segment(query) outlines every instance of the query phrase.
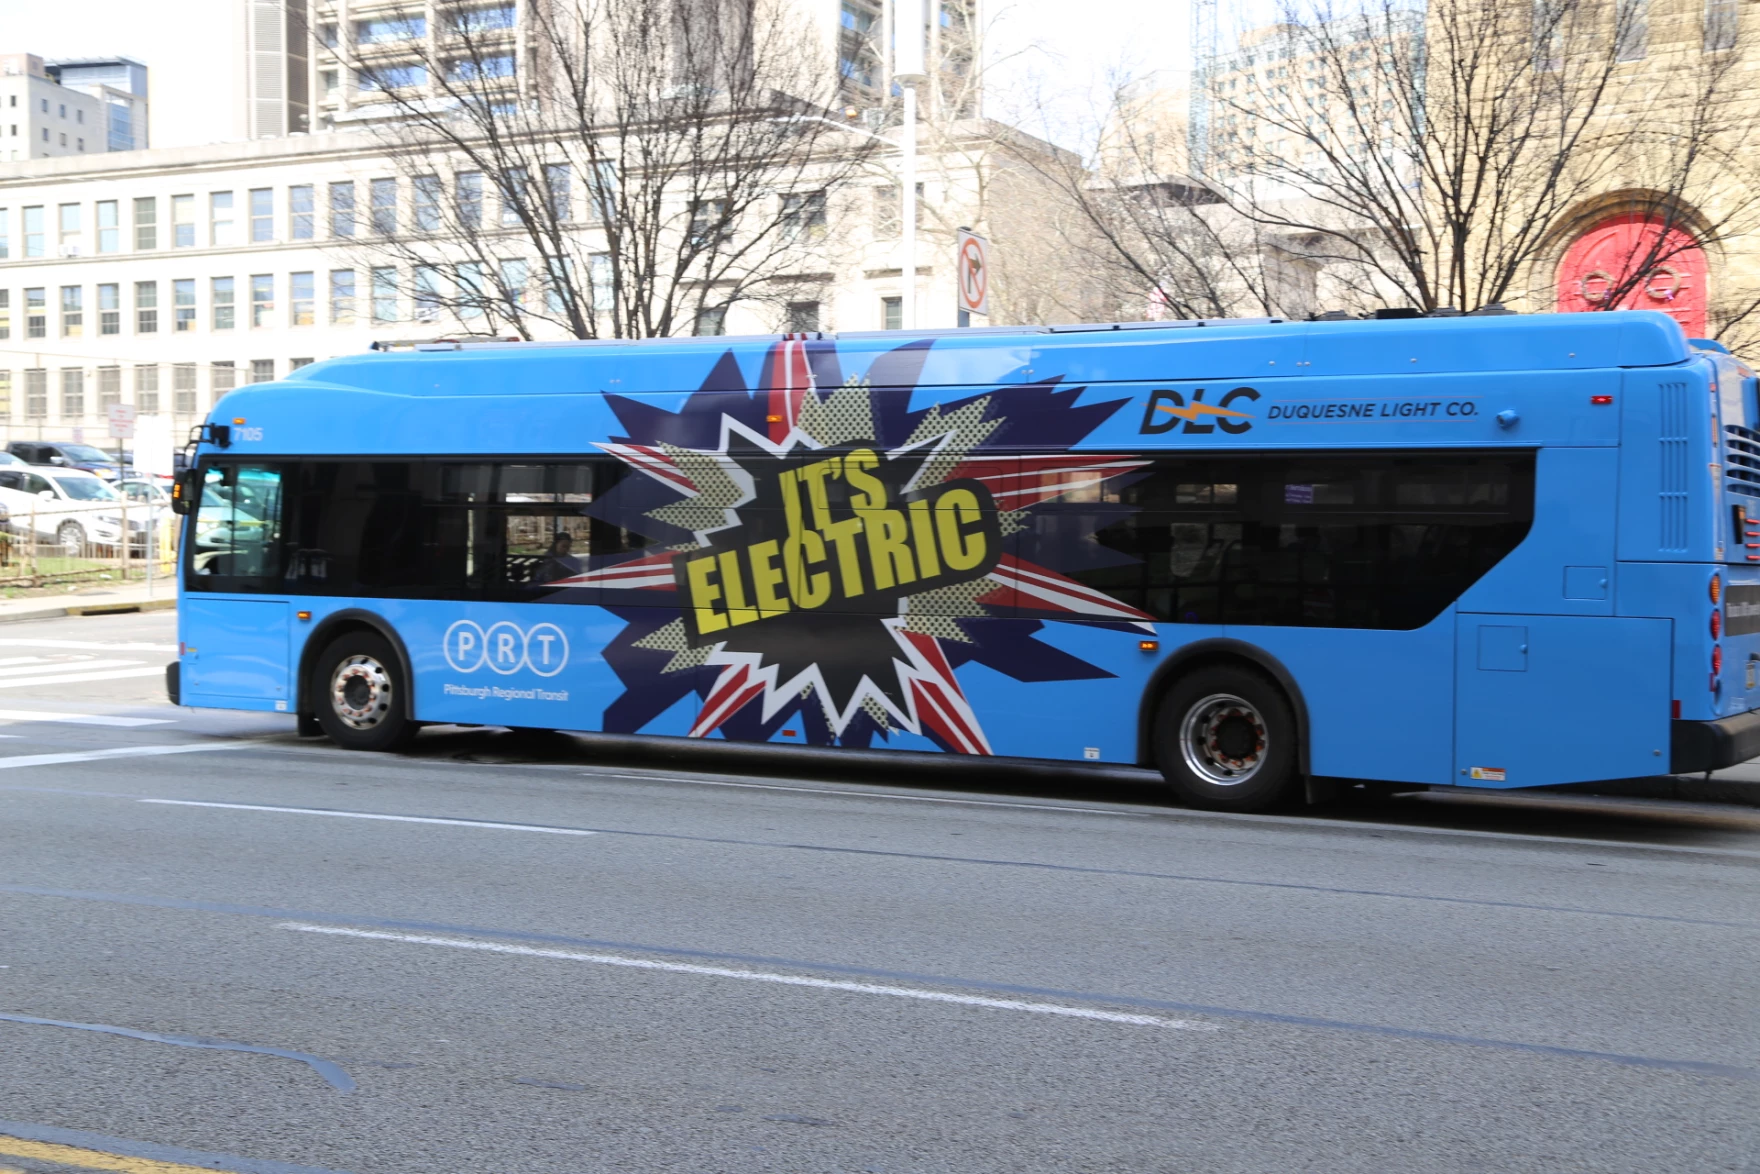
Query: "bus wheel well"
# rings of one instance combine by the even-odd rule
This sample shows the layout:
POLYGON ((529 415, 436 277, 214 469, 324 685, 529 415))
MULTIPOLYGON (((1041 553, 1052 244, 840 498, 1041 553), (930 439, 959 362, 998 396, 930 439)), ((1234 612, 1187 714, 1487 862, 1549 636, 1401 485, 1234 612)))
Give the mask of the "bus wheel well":
POLYGON ((404 685, 402 699, 405 716, 413 720, 415 709, 414 701, 415 685, 412 665, 405 644, 392 625, 374 613, 359 609, 346 609, 329 616, 315 626, 307 636, 300 655, 296 685, 296 710, 302 725, 315 716, 314 699, 308 695, 308 683, 314 660, 338 637, 354 631, 373 633, 385 639, 392 647, 398 659, 404 685))
POLYGON ((1144 691, 1140 706, 1137 759, 1139 765, 1154 769, 1155 721, 1163 697, 1176 682, 1197 669, 1219 665, 1228 665, 1246 668, 1266 678, 1281 691, 1290 704, 1297 728, 1297 769, 1309 782, 1309 801, 1318 801, 1312 781, 1309 757, 1309 723, 1305 700, 1292 675, 1278 659, 1262 649, 1238 640, 1217 638, 1195 642, 1178 650, 1157 668, 1144 691))

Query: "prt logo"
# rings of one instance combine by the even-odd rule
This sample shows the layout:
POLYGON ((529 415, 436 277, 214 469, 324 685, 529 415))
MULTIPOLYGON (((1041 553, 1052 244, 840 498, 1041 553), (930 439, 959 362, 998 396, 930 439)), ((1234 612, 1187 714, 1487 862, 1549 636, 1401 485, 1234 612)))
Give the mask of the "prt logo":
POLYGON ((1139 431, 1146 435, 1169 433, 1184 423, 1184 434, 1211 434, 1219 427, 1226 433, 1236 435, 1245 433, 1251 429, 1254 416, 1231 405, 1257 401, 1261 394, 1251 387, 1241 386, 1224 393, 1214 405, 1203 401, 1207 390, 1199 387, 1191 392, 1190 403, 1179 391, 1157 390, 1153 392, 1146 407, 1139 431))
POLYGON ((498 675, 511 675, 524 669, 543 677, 554 677, 567 665, 569 651, 566 637, 556 625, 546 622, 525 630, 510 621, 495 622, 486 631, 474 621, 460 620, 450 626, 443 637, 443 649, 448 665, 459 673, 471 673, 486 665, 498 675))

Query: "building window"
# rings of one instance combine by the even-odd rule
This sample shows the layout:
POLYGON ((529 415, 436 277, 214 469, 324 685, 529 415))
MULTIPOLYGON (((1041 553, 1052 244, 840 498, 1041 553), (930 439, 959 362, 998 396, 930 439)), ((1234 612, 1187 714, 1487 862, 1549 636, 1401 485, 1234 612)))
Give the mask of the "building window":
POLYGON ((173 195, 171 200, 172 244, 174 248, 193 248, 196 243, 195 202, 193 195, 173 195))
POLYGON ((84 368, 68 367, 60 370, 60 386, 61 392, 60 415, 63 422, 80 419, 85 415, 85 401, 84 368))
POLYGON ((231 277, 216 277, 211 281, 212 328, 216 330, 232 330, 235 325, 235 279, 231 277))
POLYGON ((440 204, 442 185, 438 176, 418 176, 413 180, 414 200, 414 229, 419 232, 435 232, 441 227, 440 204))
POLYGON ((230 247, 236 244, 234 212, 234 192, 215 192, 210 194, 210 244, 215 247, 230 247))
POLYGON ((120 335, 120 285, 116 283, 106 283, 97 285, 98 310, 100 315, 99 332, 101 336, 111 336, 120 335))
POLYGON ((419 322, 435 322, 440 317, 441 303, 441 278, 439 270, 433 266, 422 265, 413 270, 413 289, 414 319, 419 322))
POLYGON ((197 411, 197 367, 195 363, 177 363, 172 365, 173 413, 188 415, 197 411))
POLYGON ((274 202, 272 188, 252 189, 249 193, 251 242, 256 243, 265 243, 274 241, 274 202))
POLYGON ((499 4, 488 7, 476 8, 459 7, 449 14, 448 21, 451 31, 462 34, 476 34, 514 28, 516 21, 514 4, 499 4))
POLYGON ((725 199, 704 199, 693 201, 691 205, 688 241, 694 248, 706 248, 726 241, 731 236, 726 214, 727 203, 725 199))
POLYGON ((210 372, 211 402, 216 404, 228 393, 237 387, 237 367, 233 361, 217 361, 211 364, 210 372))
POLYGON ((499 222, 501 227, 517 227, 521 225, 524 208, 528 195, 529 179, 527 170, 523 167, 509 168, 500 184, 500 217, 499 222))
POLYGON ((0 206, 0 260, 8 259, 10 254, 9 227, 9 209, 0 206))
POLYGON ((381 235, 393 235, 397 230, 397 182, 393 177, 370 180, 371 220, 372 232, 381 235))
POLYGON ((62 256, 76 256, 80 254, 82 233, 81 222, 81 206, 76 203, 60 205, 58 209, 58 241, 62 256))
POLYGON ((509 259, 501 262, 500 271, 500 282, 502 298, 511 311, 525 304, 527 292, 530 281, 530 267, 528 262, 522 259, 509 259))
POLYGON ((401 65, 388 65, 366 66, 357 75, 358 89, 365 93, 410 89, 426 86, 428 81, 428 70, 421 65, 405 64, 401 65))
POLYGON ((315 318, 315 274, 310 271, 290 273, 290 290, 289 299, 291 324, 295 326, 312 326, 315 318))
POLYGON ((44 257, 45 253, 45 231, 44 208, 41 206, 23 207, 23 222, 24 258, 44 257))
POLYGON ((273 326, 274 296, 273 276, 267 274, 251 275, 250 282, 251 306, 251 327, 256 328, 273 326))
POLYGON ((821 303, 817 301, 794 301, 787 304, 786 329, 789 333, 817 332, 820 328, 820 311, 821 303))
POLYGON ((10 290, 0 290, 0 340, 8 340, 11 335, 10 300, 10 290))
POLYGON ((456 178, 456 184, 459 225, 465 229, 476 229, 481 225, 483 200, 483 175, 479 172, 460 173, 456 178))
POLYGON ((545 185, 551 219, 557 223, 568 223, 572 218, 571 187, 570 168, 565 164, 551 164, 544 168, 545 185))
POLYGON ((510 54, 492 55, 457 59, 448 63, 446 73, 451 81, 470 82, 492 79, 512 79, 515 75, 515 58, 510 54))
POLYGON ((134 368, 135 404, 137 411, 142 414, 157 414, 159 410, 160 371, 157 364, 137 364, 134 368))
POLYGON ((426 18, 421 16, 389 16, 355 21, 354 27, 356 44, 369 45, 417 39, 426 37, 427 23, 426 18))
POLYGON ((40 368, 24 370, 25 411, 27 418, 35 420, 45 419, 48 414, 48 371, 40 368))
POLYGON ((74 339, 83 335, 83 287, 75 285, 60 287, 61 337, 74 339))
POLYGON ((826 222, 826 193, 822 190, 810 192, 785 194, 782 198, 781 222, 786 238, 792 240, 818 241, 824 237, 826 222))
POLYGON ((312 240, 315 235, 315 200, 314 187, 309 184, 289 187, 289 200, 290 218, 289 227, 291 240, 312 240))
POLYGON ((120 251, 120 222, 118 201, 98 201, 95 206, 97 235, 97 251, 102 254, 116 253, 120 251))
POLYGON ((615 309, 616 286, 612 255, 608 253, 594 253, 588 257, 588 273, 593 311, 598 312, 608 312, 615 309))
POLYGON ((1704 50, 1709 51, 1721 51, 1736 48, 1739 17, 1738 0, 1706 0, 1704 19, 1704 50))
POLYGON ((1616 60, 1623 62, 1642 60, 1647 56, 1649 7, 1648 0, 1616 0, 1614 7, 1615 21, 1615 42, 1616 60))
POLYGON ((355 232, 355 201, 354 184, 351 180, 329 184, 330 231, 331 237, 352 237, 355 232))
POLYGON ((694 334, 698 336, 717 336, 725 334, 726 307, 714 307, 699 309, 696 313, 694 323, 694 334))
POLYGON ((110 407, 121 404, 121 366, 103 366, 97 368, 97 408, 100 413, 106 413, 110 407))
POLYGON ((194 279, 177 279, 172 282, 174 295, 174 332, 194 332, 196 318, 196 292, 194 279))
POLYGON ((588 222, 593 223, 603 223, 615 217, 618 197, 618 186, 617 173, 614 163, 608 160, 600 160, 594 163, 588 174, 588 189, 586 193, 588 222))
POLYGON ((157 282, 136 282, 134 287, 137 319, 137 332, 144 334, 156 333, 158 324, 157 313, 157 282))
POLYGON ((156 250, 156 197, 135 198, 133 204, 135 232, 135 249, 141 251, 156 250))
POLYGON ((330 320, 333 324, 342 325, 353 324, 355 316, 355 295, 356 276, 354 269, 332 270, 330 276, 330 320))
POLYGON ((9 419, 12 412, 12 374, 10 370, 0 369, 0 419, 9 419))
POLYGON ((256 359, 251 361, 249 381, 254 384, 273 381, 275 377, 275 359, 256 359))
POLYGON ((483 264, 475 262, 459 263, 456 269, 458 292, 456 314, 460 319, 477 318, 483 314, 484 304, 487 299, 483 264))
POLYGON ((902 296, 882 297, 882 330, 901 330, 903 325, 903 315, 902 311, 903 301, 902 296))
POLYGON ((312 357, 294 357, 289 360, 289 374, 311 364, 315 361, 312 357))
POLYGON ((24 289, 24 299, 26 334, 26 339, 37 339, 46 338, 47 307, 46 290, 43 286, 24 289))
POLYGON ((373 323, 389 323, 397 320, 398 301, 397 294, 397 271, 395 267, 376 267, 371 270, 371 310, 373 323))

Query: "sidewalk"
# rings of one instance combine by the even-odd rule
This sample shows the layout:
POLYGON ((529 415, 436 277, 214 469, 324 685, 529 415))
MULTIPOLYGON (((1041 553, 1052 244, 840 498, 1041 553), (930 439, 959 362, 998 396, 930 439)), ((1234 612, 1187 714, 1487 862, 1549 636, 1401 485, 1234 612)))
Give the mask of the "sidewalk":
POLYGON ((0 600, 0 623, 40 620, 74 615, 145 611, 176 607, 176 583, 171 578, 160 578, 151 585, 151 595, 146 583, 92 585, 65 594, 0 600))

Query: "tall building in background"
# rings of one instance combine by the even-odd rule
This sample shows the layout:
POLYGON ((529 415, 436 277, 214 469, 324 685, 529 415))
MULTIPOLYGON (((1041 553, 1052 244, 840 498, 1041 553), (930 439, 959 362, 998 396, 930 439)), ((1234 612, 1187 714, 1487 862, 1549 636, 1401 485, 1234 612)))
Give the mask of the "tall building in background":
MULTIPOLYGON (((870 122, 886 120, 883 112, 897 105, 890 81, 893 7, 889 0, 815 0, 808 9, 832 28, 842 98, 853 110, 878 112, 866 115, 870 122)), ((979 66, 980 0, 925 0, 925 41, 930 83, 921 93, 923 116, 934 119, 960 119, 979 116, 979 66)))
POLYGON ((129 150, 147 146, 147 67, 129 58, 89 58, 51 63, 31 53, 0 54, 0 160, 12 161, 129 150))
POLYGON ((99 100, 104 105, 106 149, 112 151, 143 149, 149 146, 148 125, 148 66, 134 59, 118 56, 96 56, 54 60, 46 64, 46 71, 64 87, 85 93, 99 100))
POLYGON ((244 7, 239 32, 242 43, 241 108, 243 137, 253 139, 272 138, 311 130, 310 72, 311 38, 307 0, 237 0, 244 7))

